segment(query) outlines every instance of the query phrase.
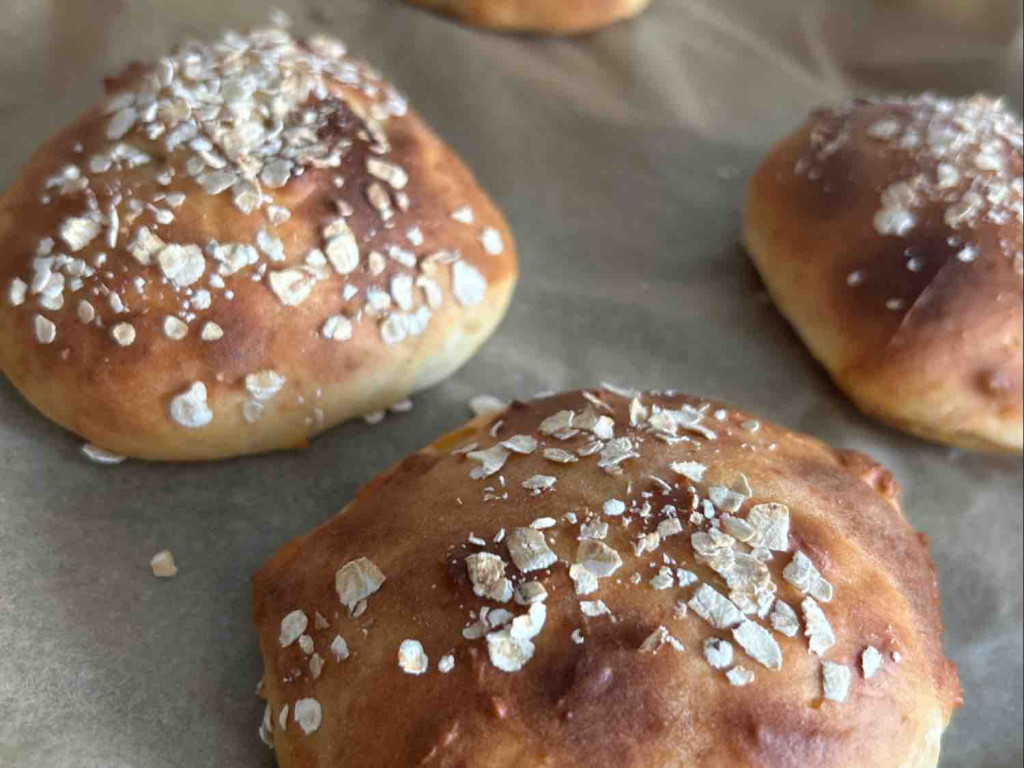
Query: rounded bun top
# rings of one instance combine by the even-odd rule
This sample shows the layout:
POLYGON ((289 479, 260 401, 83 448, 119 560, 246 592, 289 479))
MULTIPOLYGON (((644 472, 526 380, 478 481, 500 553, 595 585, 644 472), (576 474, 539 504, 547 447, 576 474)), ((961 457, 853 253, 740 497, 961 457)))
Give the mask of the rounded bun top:
POLYGON ((899 512, 895 484, 885 470, 859 454, 832 451, 820 442, 705 400, 672 393, 635 393, 605 388, 538 399, 478 418, 372 480, 336 518, 283 548, 254 578, 254 616, 265 661, 264 694, 270 701, 263 729, 284 768, 329 764, 474 766, 645 766, 691 764, 709 768, 878 765, 920 768, 936 765, 941 734, 960 696, 955 669, 942 655, 936 579, 924 545, 899 512))
MULTIPOLYGON (((1019 117, 1007 110, 1002 102, 981 96, 954 101, 926 94, 912 98, 875 101, 856 100, 838 110, 820 110, 811 116, 808 152, 796 162, 795 174, 821 180, 825 193, 842 195, 842 168, 828 164, 829 158, 848 145, 857 148, 864 157, 864 170, 847 181, 885 181, 871 224, 878 235, 913 239, 915 233, 928 227, 937 211, 945 225, 956 233, 947 239, 959 262, 970 263, 980 256, 974 232, 987 226, 1006 227, 1009 236, 996 238, 994 250, 1010 261, 1018 274, 1024 274, 1024 256, 1021 251, 1022 197, 1024 193, 1022 174, 1022 125, 1019 117), (872 173, 874 164, 884 165, 886 176, 872 173)), ((921 269, 922 255, 909 255, 906 266, 910 272, 921 269)), ((848 276, 852 285, 868 280, 869 273, 848 276)))
POLYGON ((107 84, 106 98, 43 146, 0 202, 0 330, 0 364, 23 392, 51 417, 108 448, 142 456, 195 457, 236 453, 272 440, 246 430, 280 393, 292 413, 317 429, 347 409, 315 401, 329 385, 363 376, 363 391, 387 386, 386 360, 402 358, 409 369, 432 319, 448 328, 457 316, 491 302, 500 318, 515 276, 514 250, 504 220, 461 163, 413 113, 401 94, 370 67, 350 57, 340 42, 320 35, 297 41, 281 28, 266 28, 246 34, 228 33, 217 43, 191 42, 152 65, 135 64, 107 84), (175 443, 180 430, 202 430, 212 423, 231 424, 235 441, 214 427, 205 438, 193 433, 194 452, 175 443))
POLYGON ((999 101, 980 96, 957 100, 925 95, 903 99, 857 100, 836 109, 821 109, 770 151, 751 180, 744 227, 747 246, 778 306, 839 383, 863 408, 922 435, 971 447, 1021 451, 1022 434, 1022 304, 1024 276, 1022 122, 999 101))
POLYGON ((639 14, 646 8, 651 0, 408 0, 413 3, 456 18, 463 22, 502 31, 525 32, 560 35, 571 35, 593 31, 639 14))

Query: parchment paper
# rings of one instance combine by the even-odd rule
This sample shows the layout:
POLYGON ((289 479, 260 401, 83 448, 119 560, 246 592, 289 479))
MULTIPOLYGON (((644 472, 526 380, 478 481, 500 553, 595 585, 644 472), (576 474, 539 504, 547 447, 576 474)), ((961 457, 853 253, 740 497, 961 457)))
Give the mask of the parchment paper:
MULTIPOLYGON (((11 768, 138 768, 271 766, 272 758, 255 736, 263 705, 253 696, 261 666, 249 619, 249 575, 279 546, 334 514, 374 473, 465 419, 467 398, 483 391, 507 398, 609 380, 641 387, 674 387, 725 399, 836 444, 866 451, 890 466, 904 487, 906 513, 930 538, 941 576, 948 653, 960 666, 967 702, 944 739, 944 767, 1018 768, 1022 763, 1022 462, 964 454, 902 436, 862 417, 838 394, 766 298, 738 243, 743 188, 758 155, 816 104, 864 91, 933 89, 958 94, 985 89, 1022 106, 1020 3, 1002 0, 825 4, 792 0, 656 0, 643 18, 575 41, 499 36, 463 28, 392 0, 278 0, 300 31, 321 24, 379 65, 469 162, 507 213, 518 239, 523 274, 509 317, 483 352, 452 380, 416 398, 416 409, 374 427, 353 423, 319 438, 308 451, 196 466, 95 466, 80 458, 77 441, 30 409, 7 382, 0 382, 0 767, 11 768), (176 579, 160 582, 149 574, 148 558, 164 546, 173 550, 181 571, 176 579)), ((270 3, 199 0, 3 0, 0 15, 0 186, 8 185, 36 143, 98 98, 100 78, 134 58, 150 58, 188 35, 207 35, 265 20, 270 3)))

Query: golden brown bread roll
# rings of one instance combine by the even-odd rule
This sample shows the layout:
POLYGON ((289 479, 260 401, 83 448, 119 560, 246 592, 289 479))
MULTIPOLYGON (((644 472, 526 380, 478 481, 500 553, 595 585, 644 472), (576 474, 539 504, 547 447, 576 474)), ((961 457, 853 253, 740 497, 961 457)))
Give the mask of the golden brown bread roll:
POLYGON ((836 382, 863 411, 922 437, 974 449, 1021 452, 1024 429, 1022 374, 1022 177, 1021 122, 1000 103, 981 97, 956 101, 927 96, 906 100, 856 101, 839 109, 816 111, 802 127, 773 147, 751 180, 743 230, 748 250, 776 304, 836 382))
POLYGON ((135 65, 107 85, 107 97, 41 147, 0 202, 0 368, 29 400, 50 418, 110 452, 149 459, 210 459, 302 445, 311 435, 350 417, 381 409, 451 374, 487 339, 505 311, 517 274, 512 237, 500 213, 454 153, 409 109, 403 96, 365 64, 348 57, 342 44, 325 36, 297 42, 279 28, 230 34, 215 44, 191 43, 153 65, 135 65))
POLYGON ((567 35, 589 32, 637 15, 646 8, 651 0, 406 0, 409 2, 455 18, 462 22, 497 30, 567 35))
POLYGON ((943 656, 936 577, 923 540, 903 519, 891 476, 874 462, 705 400, 671 393, 629 395, 603 389, 538 399, 477 418, 373 479, 338 516, 280 550, 254 577, 254 618, 265 663, 263 694, 269 701, 261 734, 274 745, 281 768, 409 766, 448 768, 654 768, 685 765, 700 768, 935 768, 942 733, 961 696, 955 667, 943 656))

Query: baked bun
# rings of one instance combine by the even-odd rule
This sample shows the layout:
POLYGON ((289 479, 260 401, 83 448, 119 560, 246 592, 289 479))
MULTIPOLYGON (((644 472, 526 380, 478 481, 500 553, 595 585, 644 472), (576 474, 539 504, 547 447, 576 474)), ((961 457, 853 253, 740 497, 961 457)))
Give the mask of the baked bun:
POLYGON ((833 451, 819 442, 708 401, 671 393, 628 394, 606 389, 547 397, 476 419, 375 478, 335 518, 280 550, 254 577, 254 618, 266 667, 262 693, 269 700, 262 734, 274 745, 281 768, 409 766, 448 768, 656 768, 671 766, 702 768, 934 768, 941 736, 960 697, 956 668, 943 656, 936 576, 924 542, 902 517, 890 474, 863 455, 833 451))
POLYGON ((747 248, 777 306, 839 386, 864 412, 922 437, 972 449, 1021 452, 1024 424, 1022 377, 1022 142, 1021 122, 1000 103, 980 96, 958 102, 927 95, 907 100, 857 101, 839 109, 816 111, 802 127, 774 147, 754 174, 747 202, 744 231, 747 248))
POLYGON ((153 65, 134 65, 106 85, 107 96, 39 149, 0 202, 0 369, 43 414, 109 452, 148 459, 200 460, 300 446, 312 435, 348 418, 381 409, 449 375, 472 355, 501 319, 516 279, 513 239, 501 215, 454 153, 408 108, 404 98, 368 66, 347 56, 341 43, 323 36, 296 42, 282 29, 268 28, 244 36, 230 32, 217 44, 190 43, 153 65))
POLYGON ((411 3, 455 18, 465 23, 502 31, 570 35, 593 31, 637 15, 646 8, 651 0, 406 0, 411 3))

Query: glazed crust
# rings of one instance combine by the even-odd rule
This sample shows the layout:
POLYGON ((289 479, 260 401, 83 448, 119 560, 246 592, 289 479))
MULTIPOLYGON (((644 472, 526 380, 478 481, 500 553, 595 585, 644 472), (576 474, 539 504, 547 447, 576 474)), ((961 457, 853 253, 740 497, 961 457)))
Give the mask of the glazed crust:
POLYGON ((651 0, 407 0, 409 2, 455 18, 465 23, 505 31, 529 32, 560 35, 580 34, 596 30, 637 15, 646 8, 651 0))
MULTIPOLYGON (((820 111, 768 153, 751 180, 743 232, 749 252, 777 306, 838 385, 867 414, 925 438, 975 450, 1021 453, 1024 424, 1022 373, 1022 311, 1020 187, 1022 164, 1017 121, 1015 147, 1009 140, 1000 147, 1001 172, 976 179, 973 187, 985 195, 1008 179, 1019 179, 1007 192, 1018 213, 994 220, 987 217, 952 228, 945 213, 965 187, 964 181, 934 198, 925 193, 912 211, 918 222, 906 234, 881 234, 873 223, 886 188, 919 174, 933 180, 940 160, 926 151, 910 153, 868 134, 873 125, 909 125, 935 112, 926 102, 857 102, 842 113, 820 111), (838 139, 831 152, 808 172, 815 135, 838 139), (968 246, 977 254, 973 261, 962 261, 957 256, 968 246)), ((977 145, 972 142, 947 161, 961 175, 972 166, 977 145)), ((994 104, 976 99, 983 112, 997 109, 994 104)))
MULTIPOLYGON (((106 98, 41 146, 0 201, 0 367, 22 394, 50 419, 108 451, 144 459, 201 460, 301 446, 314 434, 349 418, 382 409, 448 376, 474 353, 503 317, 517 276, 513 239, 501 214, 459 158, 410 109, 391 107, 400 97, 366 65, 340 57, 355 84, 326 77, 326 90, 296 108, 321 109, 330 116, 318 129, 325 143, 349 142, 336 167, 308 167, 277 188, 262 191, 291 217, 275 225, 268 221, 269 202, 246 214, 233 203, 233 190, 210 195, 186 169, 191 153, 166 149, 165 134, 151 141, 137 127, 122 139, 153 158, 141 166, 90 174, 90 189, 103 207, 110 191, 145 202, 173 192, 185 193, 184 201, 171 210, 174 221, 158 226, 147 211, 129 223, 122 202, 117 245, 109 248, 105 232, 73 254, 55 234, 63 221, 83 213, 83 193, 45 192, 46 182, 69 164, 85 169, 91 157, 112 147, 107 135, 111 98, 146 86, 155 67, 136 65, 108 84, 106 98), (32 294, 13 307, 7 292, 15 279, 31 284, 34 253, 45 234, 58 240, 52 252, 63 251, 92 265, 101 251, 107 259, 79 292, 65 291, 64 306, 55 312, 40 308, 32 294), (417 281, 411 297, 417 309, 426 304, 418 280, 429 277, 440 293, 425 330, 388 344, 381 328, 396 306, 374 313, 365 308, 369 290, 387 296, 398 275, 417 281), (156 262, 143 266, 127 252, 135 234, 144 224, 167 243, 195 244, 207 250, 205 275, 184 290, 167 281, 156 262), (218 266, 207 251, 209 242, 256 244, 261 230, 280 240, 285 257, 273 262, 257 249, 259 263, 225 276, 208 309, 188 308, 189 296, 213 280, 218 266), (339 204, 351 207, 344 219, 360 247, 359 265, 346 275, 323 263, 324 227, 339 218, 339 204), (269 274, 292 267, 307 270, 306 256, 315 249, 322 249, 315 284, 306 300, 286 306, 269 286, 269 274), (205 384, 212 421, 202 428, 186 428, 169 416, 172 399, 196 381, 205 384), (279 393, 261 403, 259 420, 243 417, 243 406, 253 399, 244 382, 248 375, 269 369, 285 379, 279 393), (486 280, 486 292, 467 304, 452 296, 452 253, 486 280), (403 169, 408 178, 399 191, 367 172, 371 160, 380 158, 403 169), (325 338, 321 329, 331 315, 350 318, 352 337, 344 342, 325 338), (373 183, 386 187, 393 205, 385 221, 366 194, 373 183), (37 313, 56 323, 55 341, 41 345, 33 334, 37 313), (166 316, 189 319, 188 336, 174 341, 162 331, 166 316), (135 342, 123 348, 112 339, 111 326, 125 320, 134 327, 135 342), (98 317, 88 324, 76 320, 77 304, 89 299, 98 317), (105 291, 118 292, 128 310, 117 315, 107 306, 105 291), (211 320, 223 330, 223 339, 203 341, 200 330, 211 320), (385 136, 386 152, 366 135, 369 125, 385 136), (398 246, 410 264, 388 257, 389 248, 398 246), (472 212, 471 223, 451 218, 458 209, 472 212), (488 254, 480 240, 488 231, 493 252, 488 254), (169 170, 174 172, 170 184, 160 183, 169 170), (406 211, 396 203, 405 194, 406 211)), ((312 56, 302 42, 293 49, 312 56)))
POLYGON ((643 406, 708 408, 703 423, 715 433, 712 440, 687 431, 689 439, 667 444, 645 426, 629 427, 628 399, 597 389, 615 423, 615 437, 628 437, 640 456, 620 462, 620 475, 600 470, 596 454, 565 465, 543 458, 542 446, 574 451, 591 440, 585 433, 562 441, 537 432, 542 420, 566 408, 582 414, 589 403, 579 391, 526 403, 475 420, 394 466, 359 490, 353 502, 329 522, 282 548, 253 578, 255 623, 265 664, 264 686, 273 743, 281 767, 402 765, 471 768, 653 768, 686 764, 695 768, 934 768, 941 735, 961 696, 955 668, 942 654, 936 575, 924 541, 902 517, 890 474, 861 454, 833 451, 822 443, 732 410, 685 395, 641 394, 643 406), (694 571, 700 582, 725 592, 721 577, 694 557, 690 534, 709 527, 689 520, 692 493, 668 465, 687 460, 707 466, 695 490, 704 497, 742 472, 753 491, 739 516, 761 502, 782 502, 789 508, 789 553, 777 551, 767 564, 780 597, 799 611, 802 595, 780 573, 798 548, 814 562, 836 592, 824 609, 838 640, 823 658, 849 666, 854 676, 846 702, 823 701, 820 658, 808 652, 807 638, 773 633, 785 660, 780 671, 765 669, 736 646, 736 660, 756 674, 752 684, 735 688, 701 656, 706 637, 733 638, 693 614, 678 615, 676 602, 690 599, 698 585, 657 590, 647 583, 665 563, 694 571), (523 614, 525 607, 475 597, 464 558, 481 550, 501 556, 514 583, 534 578, 547 588, 546 623, 535 638, 536 654, 516 673, 495 668, 484 639, 464 640, 461 631, 484 605, 523 614), (620 553, 622 566, 585 597, 577 595, 567 570, 575 558, 581 530, 578 524, 602 520, 610 525, 604 543, 620 553), (337 569, 358 558, 369 558, 387 578, 355 619, 340 603, 334 586, 337 569), (475 481, 468 476, 475 463, 454 449, 475 443, 484 448, 515 435, 535 436, 543 445, 530 455, 511 455, 499 473, 475 481), (550 568, 522 575, 509 557, 512 531, 547 517, 546 541, 559 558, 550 568), (328 661, 317 680, 309 673, 308 656, 296 643, 280 646, 281 618, 296 609, 309 615, 310 650, 328 661), (664 520, 664 504, 676 506, 684 530, 639 557, 632 544, 664 520), (282 707, 315 698, 323 714, 318 729, 306 736, 292 718, 279 723, 282 707), (396 663, 398 645, 407 638, 421 641, 430 666, 420 677, 404 673, 396 663), (686 650, 665 645, 652 654, 638 649, 662 625, 686 650), (871 644, 885 661, 871 680, 861 676, 860 655, 871 644), (534 496, 521 483, 537 473, 557 477, 554 488, 534 496), (602 600, 613 615, 587 617, 580 600, 602 600), (339 663, 327 648, 340 633, 352 655, 339 663), (603 514, 603 504, 614 497, 631 508, 620 518, 603 514), (443 675, 437 665, 445 653, 454 657, 454 669, 443 675), (646 500, 652 505, 645 518, 632 511, 646 500))

